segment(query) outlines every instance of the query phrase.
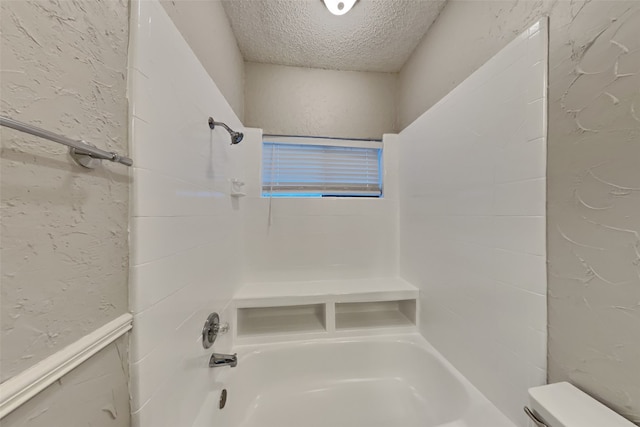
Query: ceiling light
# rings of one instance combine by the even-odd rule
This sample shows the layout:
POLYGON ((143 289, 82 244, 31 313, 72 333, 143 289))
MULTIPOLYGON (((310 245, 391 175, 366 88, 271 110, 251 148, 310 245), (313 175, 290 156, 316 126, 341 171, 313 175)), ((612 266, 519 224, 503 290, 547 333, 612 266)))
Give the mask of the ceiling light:
POLYGON ((338 16, 346 14, 353 7, 357 0, 323 0, 324 4, 331 13, 338 16))

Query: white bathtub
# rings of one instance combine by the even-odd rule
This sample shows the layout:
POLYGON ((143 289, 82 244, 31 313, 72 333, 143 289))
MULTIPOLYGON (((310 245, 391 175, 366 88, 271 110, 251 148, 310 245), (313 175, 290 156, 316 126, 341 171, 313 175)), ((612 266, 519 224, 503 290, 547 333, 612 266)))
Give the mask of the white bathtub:
POLYGON ((218 368, 217 380, 205 400, 194 427, 445 427, 515 427, 512 423, 472 386, 418 334, 396 336, 340 339, 238 347, 239 362, 236 368, 218 368), (226 407, 218 409, 220 394, 224 387, 228 391, 226 407))

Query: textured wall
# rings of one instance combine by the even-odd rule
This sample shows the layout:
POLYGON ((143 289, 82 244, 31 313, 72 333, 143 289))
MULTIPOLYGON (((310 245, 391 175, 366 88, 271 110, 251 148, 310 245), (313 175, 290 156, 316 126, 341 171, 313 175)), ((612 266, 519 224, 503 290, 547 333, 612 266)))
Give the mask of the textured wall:
POLYGON ((549 378, 551 382, 569 380, 640 424, 640 304, 640 213, 640 91, 640 4, 636 1, 461 1, 451 0, 400 74, 400 123, 406 126, 499 50, 513 36, 542 14, 550 14, 550 43, 548 172, 549 344, 549 378))
POLYGON ((626 3, 592 2, 579 11, 569 25, 560 27, 558 21, 552 31, 550 89, 548 167, 549 353, 549 381, 569 380, 602 400, 633 421, 640 424, 640 3, 634 1, 626 3))
POLYGON ((77 426, 106 427, 130 427, 128 383, 127 335, 115 341, 100 352, 47 388, 3 419, 0 423, 3 427, 73 427, 77 426))
MULTIPOLYGON (((127 311, 128 246, 127 242, 129 170, 121 165, 105 164, 97 170, 89 171, 75 165, 64 148, 54 143, 1 128, 1 176, 1 349, 2 381, 6 380, 127 311)), ((128 4, 124 0, 101 2, 1 1, 1 113, 74 138, 84 138, 104 148, 127 153, 126 69, 128 34, 128 4)), ((3 426, 73 425, 126 426, 130 422, 126 383, 126 339, 121 339, 118 352, 113 344, 2 421, 3 426)))
MULTIPOLYGON (((127 311, 128 246, 127 241, 128 187, 128 169, 122 165, 106 164, 91 172, 76 165, 60 145, 3 128, 1 157, 2 307, 1 349, 2 379, 7 379, 127 311)), ((128 33, 128 4, 124 0, 103 2, 53 2, 1 1, 2 54, 1 113, 74 138, 83 138, 107 149, 127 153, 127 126, 126 73, 128 33)))
POLYGON ((327 70, 254 63, 247 62, 246 68, 245 105, 245 124, 251 127, 262 128, 266 134, 275 134, 323 136, 355 138, 381 138, 384 133, 393 133, 395 129, 395 103, 397 75, 392 73, 383 73, 327 70))
POLYGON ((528 402, 527 389, 544 383, 546 378, 546 325, 545 180, 546 145, 545 141, 546 25, 537 25, 513 41, 434 106, 400 133, 400 275, 420 288, 420 332, 493 403, 520 427, 528 424, 522 408, 528 402))
POLYGON ((220 0, 161 0, 161 3, 174 23, 210 76, 215 82, 238 117, 242 120, 244 116, 244 62, 226 14, 220 0))

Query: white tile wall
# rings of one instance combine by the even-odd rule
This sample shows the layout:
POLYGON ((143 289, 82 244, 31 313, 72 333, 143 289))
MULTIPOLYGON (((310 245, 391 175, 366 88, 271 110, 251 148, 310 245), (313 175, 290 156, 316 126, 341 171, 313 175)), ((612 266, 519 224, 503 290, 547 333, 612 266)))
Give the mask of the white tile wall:
MULTIPOLYGON (((204 350, 199 341, 202 324, 210 311, 219 311, 224 319, 229 301, 241 282, 242 264, 242 206, 229 197, 229 178, 242 178, 241 152, 229 144, 229 135, 223 130, 210 130, 207 123, 209 115, 239 129, 241 123, 158 2, 146 0, 132 3, 130 59, 131 144, 134 158, 131 224, 131 270, 130 303, 134 318, 130 358, 133 425, 141 427, 190 426, 216 373, 207 367, 209 351, 204 350)), ((230 343, 224 337, 215 344, 215 351, 229 351, 230 343)))
POLYGON ((246 205, 244 216, 245 273, 247 282, 303 281, 395 276, 397 272, 397 135, 384 135, 384 197, 379 199, 349 198, 295 199, 275 198, 271 200, 260 196, 261 136, 254 138, 243 146, 247 181, 247 196, 243 201, 246 205), (271 204, 271 219, 268 218, 271 204))
POLYGON ((546 283, 545 240, 546 92, 547 48, 546 23, 542 22, 514 41, 400 134, 400 275, 421 289, 421 331, 442 353, 512 420, 522 426, 527 425, 521 409, 526 402, 526 388, 544 383, 546 367, 546 283))

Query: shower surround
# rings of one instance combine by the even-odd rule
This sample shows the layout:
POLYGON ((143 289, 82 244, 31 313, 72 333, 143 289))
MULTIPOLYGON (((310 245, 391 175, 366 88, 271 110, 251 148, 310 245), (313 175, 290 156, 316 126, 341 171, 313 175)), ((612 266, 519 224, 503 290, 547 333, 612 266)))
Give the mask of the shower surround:
MULTIPOLYGON (((207 395, 211 395, 230 373, 227 368, 208 369, 208 354, 199 343, 199 330, 210 311, 218 311, 224 321, 231 321, 232 334, 224 335, 214 345, 215 352, 231 353, 236 332, 233 298, 245 282, 262 289, 268 295, 273 282, 360 279, 397 276, 399 239, 406 260, 402 261, 407 277, 420 287, 424 317, 419 324, 421 332, 432 335, 437 347, 507 414, 514 420, 520 395, 510 400, 501 399, 501 387, 522 390, 544 382, 544 264, 535 264, 544 256, 544 217, 537 208, 544 202, 545 25, 521 36, 451 96, 449 101, 435 107, 399 136, 385 135, 385 198, 377 200, 341 199, 268 200, 260 197, 261 130, 245 128, 157 1, 133 2, 130 77, 132 156, 138 160, 134 172, 131 229, 132 233, 131 302, 135 321, 131 350, 131 385, 134 426, 192 425, 207 395), (444 326, 459 341, 459 319, 448 326, 440 324, 442 307, 452 301, 445 292, 436 291, 411 265, 414 261, 434 267, 429 260, 417 260, 416 253, 430 254, 446 268, 451 262, 438 256, 437 244, 445 255, 457 247, 466 258, 465 267, 450 272, 462 287, 467 282, 469 293, 485 288, 513 304, 502 307, 525 332, 524 337, 514 336, 506 323, 497 322, 487 335, 508 359, 526 343, 531 351, 522 361, 501 367, 500 382, 488 384, 475 376, 433 329, 444 326), (417 227, 411 212, 414 191, 431 190, 447 182, 459 185, 448 206, 460 214, 465 208, 464 199, 478 194, 464 190, 464 176, 472 176, 477 184, 493 184, 493 166, 483 148, 504 151, 514 163, 503 165, 504 185, 497 185, 495 190, 503 190, 499 212, 471 212, 470 223, 464 223, 465 215, 452 216, 460 221, 443 224, 457 233, 491 224, 504 227, 502 242, 495 242, 495 249, 512 263, 532 261, 538 269, 495 269, 502 274, 511 274, 490 285, 479 279, 475 288, 470 279, 481 259, 475 259, 471 246, 423 234, 431 224, 417 227), (424 130, 429 119, 457 128, 451 108, 465 109, 469 116, 480 115, 480 101, 494 98, 497 118, 509 120, 504 132, 525 132, 530 151, 522 152, 492 131, 490 119, 483 115, 483 127, 470 130, 464 137, 487 134, 477 146, 464 145, 464 138, 444 147, 445 127, 424 130), (226 132, 208 129, 207 118, 211 116, 246 134, 238 146, 230 146, 226 132), (451 175, 441 177, 433 156, 441 149, 464 160, 451 163, 451 175), (247 197, 238 199, 229 196, 229 179, 244 180, 247 197), (404 182, 398 185, 397 170, 405 168, 404 182), (491 93, 500 81, 506 86, 499 94, 491 93), (508 233, 522 230, 519 244, 508 233), (530 195, 533 200, 523 208, 517 204, 530 195), (512 379, 503 378, 520 368, 524 370, 512 379), (398 236, 398 204, 403 215, 398 236), (432 247, 415 246, 417 237, 432 247), (406 197, 398 202, 398 186, 406 197), (411 161, 423 155, 420 165, 411 161), (505 285, 514 281, 523 288, 505 285), (514 178, 514 174, 534 174, 514 178), (350 249, 336 252, 342 245, 350 249), (397 151, 405 153, 399 161, 397 151)), ((467 305, 469 327, 489 324, 481 317, 483 308, 467 305)), ((244 375, 242 359, 230 378, 244 375)), ((439 209, 437 198, 419 206, 439 209)), ((459 411, 452 419, 464 419, 467 409, 459 411)), ((340 344, 326 347, 340 352, 340 344)), ((421 215, 428 223, 434 217, 421 215)), ((383 346, 392 347, 393 338, 383 346)), ((486 362, 484 353, 478 363, 486 362)))

